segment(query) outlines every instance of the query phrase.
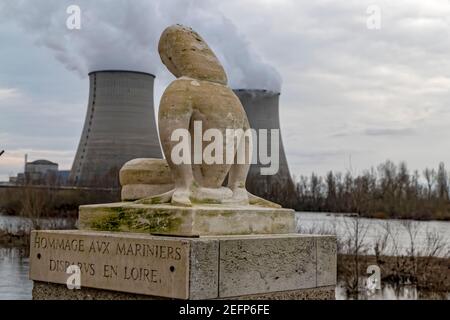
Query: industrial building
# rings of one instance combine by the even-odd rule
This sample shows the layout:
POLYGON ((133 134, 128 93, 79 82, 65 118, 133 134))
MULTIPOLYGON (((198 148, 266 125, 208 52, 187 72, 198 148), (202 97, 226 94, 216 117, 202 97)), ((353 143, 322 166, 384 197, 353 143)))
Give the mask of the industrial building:
MULTIPOLYGON (((267 167, 259 162, 251 166, 247 180, 247 188, 250 192, 288 207, 292 205, 294 194, 294 184, 289 170, 281 136, 280 130, 279 145, 279 171, 274 175, 261 175, 260 167, 267 167)), ((240 100, 246 112, 251 128, 256 130, 263 129, 280 129, 279 110, 279 99, 280 93, 266 90, 252 89, 235 89, 234 91, 240 100)), ((271 151, 271 143, 269 137, 268 142, 268 150, 271 151)))
POLYGON ((44 185, 61 186, 67 184, 68 176, 69 175, 67 170, 58 170, 58 164, 45 159, 41 159, 29 162, 26 154, 25 156, 25 161, 24 172, 16 174, 17 176, 9 178, 9 183, 15 185, 44 185))
POLYGON ((154 75, 141 72, 114 70, 103 70, 89 73, 89 99, 85 121, 81 137, 70 175, 70 180, 73 185, 87 187, 118 187, 118 172, 124 163, 134 158, 162 158, 162 154, 159 141, 155 118, 153 97, 154 75))
POLYGON ((41 160, 37 160, 30 162, 26 162, 25 165, 25 173, 30 175, 31 176, 35 175, 37 176, 44 175, 51 172, 55 172, 58 171, 58 164, 44 159, 39 159, 41 160))

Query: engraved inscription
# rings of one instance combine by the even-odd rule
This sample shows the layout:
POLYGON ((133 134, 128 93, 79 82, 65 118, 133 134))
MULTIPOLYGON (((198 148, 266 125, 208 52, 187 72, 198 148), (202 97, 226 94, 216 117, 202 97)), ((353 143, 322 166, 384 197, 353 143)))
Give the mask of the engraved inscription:
POLYGON ((31 241, 30 279, 65 284, 68 276, 66 272, 67 268, 72 265, 77 265, 81 272, 81 286, 168 297, 188 299, 189 249, 189 243, 181 239, 164 239, 154 236, 119 235, 99 232, 69 231, 33 231, 31 241))

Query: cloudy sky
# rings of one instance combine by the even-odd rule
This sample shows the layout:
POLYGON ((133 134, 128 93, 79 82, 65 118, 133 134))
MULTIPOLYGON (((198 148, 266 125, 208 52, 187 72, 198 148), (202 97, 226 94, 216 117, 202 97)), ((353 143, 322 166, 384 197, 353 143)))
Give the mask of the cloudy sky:
POLYGON ((411 170, 436 167, 441 160, 450 164, 450 0, 396 0, 386 1, 344 0, 340 1, 246 0, 215 1, 211 0, 139 1, 69 0, 3 0, 0 6, 0 148, 6 150, 0 158, 0 181, 22 170, 24 153, 32 160, 44 158, 60 163, 60 169, 70 169, 80 136, 87 106, 88 86, 87 72, 94 69, 121 68, 151 72, 156 75, 156 106, 165 87, 173 78, 161 64, 156 51, 157 39, 165 26, 175 23, 189 24, 205 37, 224 63, 233 87, 281 89, 280 112, 282 134, 291 171, 295 175, 350 170, 356 173, 389 159, 396 162, 406 160, 411 170), (66 7, 73 4, 81 8, 81 30, 71 30, 66 28, 66 7), (380 9, 380 29, 372 23, 377 16, 380 9))

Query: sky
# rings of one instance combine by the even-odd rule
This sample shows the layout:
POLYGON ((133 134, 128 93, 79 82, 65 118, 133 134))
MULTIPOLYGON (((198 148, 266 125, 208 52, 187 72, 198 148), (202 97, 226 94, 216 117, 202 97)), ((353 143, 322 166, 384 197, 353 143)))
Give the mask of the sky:
POLYGON ((85 0, 59 1, 4 0, 0 6, 0 148, 6 152, 0 158, 0 181, 23 171, 25 153, 32 160, 44 158, 59 163, 61 169, 70 169, 80 137, 87 106, 88 88, 87 72, 99 68, 124 68, 155 73, 155 113, 164 88, 174 79, 161 63, 156 50, 159 35, 166 26, 176 23, 189 24, 204 37, 224 64, 232 87, 262 88, 281 91, 280 102, 281 133, 291 173, 295 175, 323 174, 330 170, 357 174, 388 159, 395 162, 406 161, 411 170, 435 167, 442 161, 450 164, 450 105, 450 0, 395 0, 389 1, 367 0, 324 1, 272 0, 184 0, 96 1, 94 5, 85 0), (81 10, 81 29, 69 30, 66 25, 66 7, 77 4, 81 10))

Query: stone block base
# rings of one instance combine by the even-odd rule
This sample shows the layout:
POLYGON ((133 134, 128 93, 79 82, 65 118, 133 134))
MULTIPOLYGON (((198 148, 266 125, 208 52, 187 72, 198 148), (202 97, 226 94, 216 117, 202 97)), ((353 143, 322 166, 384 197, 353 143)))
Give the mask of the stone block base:
POLYGON ((293 210, 280 208, 267 208, 250 205, 246 206, 231 206, 207 204, 184 207, 167 204, 138 204, 131 202, 114 203, 80 206, 79 213, 79 230, 135 232, 190 236, 213 235, 266 234, 282 234, 295 232, 295 218, 293 210))
MULTIPOLYGON (((125 293, 121 292, 106 290, 91 288, 83 288, 79 290, 68 290, 65 285, 36 281, 34 281, 32 294, 34 300, 162 300, 168 298, 138 294, 125 293)), ((308 289, 304 289, 289 291, 250 295, 225 298, 231 300, 335 300, 335 286, 327 286, 308 289)))
POLYGON ((234 299, 238 298, 259 299, 288 299, 329 298, 334 297, 334 287, 336 283, 336 238, 332 236, 288 234, 270 235, 208 236, 194 238, 158 236, 134 233, 79 231, 33 231, 31 237, 30 268, 30 278, 36 282, 32 297, 36 299, 53 298, 57 296, 64 298, 103 299, 114 298, 125 299, 138 298, 142 295, 147 298, 204 299, 234 299), (78 277, 82 290, 70 290, 65 287, 69 280, 78 277), (70 267, 72 274, 65 272, 70 267))

